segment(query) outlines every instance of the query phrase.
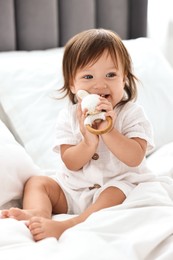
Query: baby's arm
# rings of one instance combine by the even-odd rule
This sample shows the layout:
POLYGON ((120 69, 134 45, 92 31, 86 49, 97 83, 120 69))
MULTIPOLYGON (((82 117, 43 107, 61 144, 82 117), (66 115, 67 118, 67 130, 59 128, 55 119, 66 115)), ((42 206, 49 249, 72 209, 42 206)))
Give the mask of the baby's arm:
MULTIPOLYGON (((121 161, 131 167, 135 167, 139 165, 142 161, 146 153, 147 146, 147 142, 143 139, 139 138, 129 138, 120 133, 117 129, 113 127, 111 131, 102 135, 102 138, 104 142, 110 151, 121 161)), ((97 108, 99 110, 103 109, 107 111, 106 115, 112 117, 113 122, 113 126, 114 126, 116 119, 116 115, 114 111, 111 103, 107 100, 103 98, 100 98, 100 103, 97 108)))
POLYGON ((79 144, 75 145, 61 145, 61 157, 63 161, 67 168, 73 171, 77 171, 80 169, 90 161, 96 151, 98 145, 99 139, 100 138, 96 135, 91 134, 88 130, 87 132, 85 125, 84 127, 84 122, 86 115, 85 116, 86 111, 82 112, 80 104, 78 104, 77 116, 79 121, 80 128, 81 134, 82 132, 83 137, 82 141, 79 144))
POLYGON ((131 167, 135 167, 139 165, 142 161, 146 153, 147 145, 147 141, 143 139, 139 138, 129 138, 120 133, 119 131, 114 128, 109 133, 102 135, 103 140, 112 153, 121 161, 131 167))
POLYGON ((96 150, 96 146, 93 144, 88 144, 83 140, 78 144, 73 146, 69 145, 61 145, 61 157, 67 168, 73 171, 77 171, 90 161, 96 150))

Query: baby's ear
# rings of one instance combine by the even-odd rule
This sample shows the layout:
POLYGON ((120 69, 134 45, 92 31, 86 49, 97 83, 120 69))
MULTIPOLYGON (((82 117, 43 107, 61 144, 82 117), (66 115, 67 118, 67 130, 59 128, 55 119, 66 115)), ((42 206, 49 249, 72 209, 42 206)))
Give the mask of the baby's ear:
POLYGON ((84 90, 78 90, 77 95, 80 99, 82 99, 88 95, 90 94, 86 91, 84 90))

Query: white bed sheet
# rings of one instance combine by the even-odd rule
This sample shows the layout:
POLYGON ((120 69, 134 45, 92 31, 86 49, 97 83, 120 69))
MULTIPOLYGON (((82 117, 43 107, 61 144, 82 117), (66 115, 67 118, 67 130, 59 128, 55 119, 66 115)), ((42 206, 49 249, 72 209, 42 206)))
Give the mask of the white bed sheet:
MULTIPOLYGON (((121 205, 103 210, 92 215, 83 223, 72 228, 63 233, 59 240, 52 238, 48 238, 38 242, 34 242, 32 237, 28 229, 23 221, 19 221, 12 219, 0 219, 0 259, 5 260, 31 260, 29 259, 52 260, 56 259, 63 260, 86 260, 90 259, 101 260, 144 260, 169 260, 173 259, 173 181, 170 177, 160 176, 157 181, 147 183, 143 183, 136 187, 125 202, 121 205)), ((56 219, 71 216, 61 215, 53 217, 56 219)))

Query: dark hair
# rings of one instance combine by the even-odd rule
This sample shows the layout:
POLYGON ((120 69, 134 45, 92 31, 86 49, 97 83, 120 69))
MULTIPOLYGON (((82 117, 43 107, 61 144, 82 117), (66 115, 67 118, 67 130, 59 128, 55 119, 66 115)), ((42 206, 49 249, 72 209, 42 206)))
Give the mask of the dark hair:
POLYGON ((71 91, 70 87, 73 83, 77 70, 84 67, 88 64, 92 62, 93 63, 99 59, 105 50, 108 51, 116 64, 118 64, 118 58, 121 63, 123 70, 125 81, 125 85, 124 89, 126 94, 119 104, 123 104, 131 100, 136 99, 137 93, 136 81, 137 79, 132 72, 132 64, 130 56, 122 41, 118 35, 112 31, 103 29, 92 29, 81 32, 70 39, 67 43, 65 47, 63 59, 63 67, 64 85, 60 91, 65 93, 64 97, 68 95, 74 105, 76 101, 75 95, 71 91))

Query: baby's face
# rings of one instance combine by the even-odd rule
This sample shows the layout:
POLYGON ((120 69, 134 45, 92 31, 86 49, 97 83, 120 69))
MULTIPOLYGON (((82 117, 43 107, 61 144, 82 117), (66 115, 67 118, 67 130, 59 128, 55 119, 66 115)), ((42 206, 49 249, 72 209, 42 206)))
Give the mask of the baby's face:
POLYGON ((122 66, 118 59, 118 69, 110 55, 105 51, 102 55, 95 63, 89 64, 82 68, 78 70, 75 76, 71 90, 73 94, 76 94, 78 90, 82 89, 88 91, 88 92, 94 94, 92 93, 97 94, 107 99, 111 103, 113 107, 122 100, 124 93, 124 85, 125 87, 124 76, 122 66))

